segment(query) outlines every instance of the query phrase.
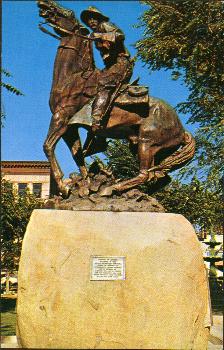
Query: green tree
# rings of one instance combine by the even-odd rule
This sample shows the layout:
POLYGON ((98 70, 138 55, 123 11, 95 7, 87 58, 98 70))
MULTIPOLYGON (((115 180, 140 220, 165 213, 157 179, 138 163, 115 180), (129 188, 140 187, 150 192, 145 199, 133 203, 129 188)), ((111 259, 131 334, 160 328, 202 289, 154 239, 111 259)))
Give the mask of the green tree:
POLYGON ((219 191, 208 189, 205 183, 200 181, 195 176, 189 184, 184 184, 177 180, 175 180, 168 186, 156 193, 155 196, 159 201, 165 207, 167 211, 184 215, 195 227, 197 229, 209 232, 222 233, 223 231, 223 216, 222 207, 223 205, 222 198, 219 191))
POLYGON ((187 100, 177 106, 179 112, 190 113, 189 123, 200 125, 196 134, 197 148, 195 168, 191 170, 199 174, 200 170, 207 175, 209 180, 220 180, 220 174, 223 169, 224 159, 223 155, 224 143, 223 133, 224 129, 224 68, 223 64, 224 50, 224 2, 219 0, 144 0, 143 3, 150 7, 142 14, 140 25, 145 28, 143 38, 137 42, 138 57, 142 59, 151 70, 170 69, 174 79, 182 78, 190 92, 187 100))
POLYGON ((22 242, 28 222, 32 212, 36 208, 40 208, 42 205, 41 201, 39 200, 33 195, 28 192, 21 196, 18 195, 13 188, 11 183, 3 179, 1 185, 1 253, 2 269, 6 269, 9 273, 10 272, 17 270, 18 266, 22 242))

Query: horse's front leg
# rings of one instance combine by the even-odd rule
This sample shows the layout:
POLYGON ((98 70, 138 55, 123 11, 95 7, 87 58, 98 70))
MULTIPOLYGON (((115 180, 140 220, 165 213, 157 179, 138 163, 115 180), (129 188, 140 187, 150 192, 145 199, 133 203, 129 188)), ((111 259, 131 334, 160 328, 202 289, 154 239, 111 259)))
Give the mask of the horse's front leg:
POLYGON ((83 154, 83 150, 78 130, 78 127, 74 126, 68 128, 64 135, 62 137, 65 142, 70 150, 73 158, 78 167, 80 171, 81 176, 85 179, 87 178, 88 174, 88 173, 85 162, 85 158, 83 154))
POLYGON ((69 192, 69 188, 67 188, 63 182, 63 175, 64 175, 57 161, 55 154, 55 148, 57 143, 64 133, 66 132, 67 128, 67 121, 65 117, 59 112, 56 112, 52 117, 48 133, 45 141, 43 147, 45 154, 47 158, 50 163, 52 174, 56 182, 59 191, 62 195, 64 198, 68 197, 69 192))

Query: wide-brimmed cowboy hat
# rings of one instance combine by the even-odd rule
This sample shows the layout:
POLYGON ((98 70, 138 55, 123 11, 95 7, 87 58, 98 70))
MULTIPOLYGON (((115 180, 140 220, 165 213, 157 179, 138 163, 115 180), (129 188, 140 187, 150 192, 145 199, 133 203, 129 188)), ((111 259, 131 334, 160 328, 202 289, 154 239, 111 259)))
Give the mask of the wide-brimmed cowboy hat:
POLYGON ((87 25, 87 20, 94 15, 94 17, 98 18, 101 21, 108 21, 109 19, 110 18, 104 15, 96 8, 92 6, 89 6, 87 10, 82 11, 81 16, 80 16, 82 21, 87 25))

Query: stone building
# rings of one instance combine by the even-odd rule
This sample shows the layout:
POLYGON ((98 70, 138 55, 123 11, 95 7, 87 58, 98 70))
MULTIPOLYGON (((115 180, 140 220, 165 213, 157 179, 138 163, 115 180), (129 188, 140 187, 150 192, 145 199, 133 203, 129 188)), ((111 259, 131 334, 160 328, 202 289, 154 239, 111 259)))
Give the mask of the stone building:
POLYGON ((38 197, 44 199, 49 198, 50 193, 52 185, 50 165, 48 161, 2 161, 1 166, 2 178, 11 182, 14 188, 21 194, 27 189, 38 197))

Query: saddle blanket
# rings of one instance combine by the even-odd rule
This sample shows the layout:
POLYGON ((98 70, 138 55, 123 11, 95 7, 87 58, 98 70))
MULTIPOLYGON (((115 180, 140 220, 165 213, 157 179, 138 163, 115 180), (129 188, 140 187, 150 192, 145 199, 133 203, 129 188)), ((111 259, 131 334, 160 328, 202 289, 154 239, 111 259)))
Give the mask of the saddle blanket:
MULTIPOLYGON (((145 104, 147 105, 149 101, 148 88, 146 87, 140 86, 136 86, 130 85, 132 86, 125 87, 125 88, 116 99, 115 98, 114 104, 118 106, 132 105, 139 104, 145 104)), ((89 103, 82 107, 82 109, 77 112, 70 120, 68 123, 69 125, 74 124, 82 124, 90 126, 92 125, 92 120, 91 116, 92 112, 92 106, 94 99, 95 98, 91 99, 89 103)))

